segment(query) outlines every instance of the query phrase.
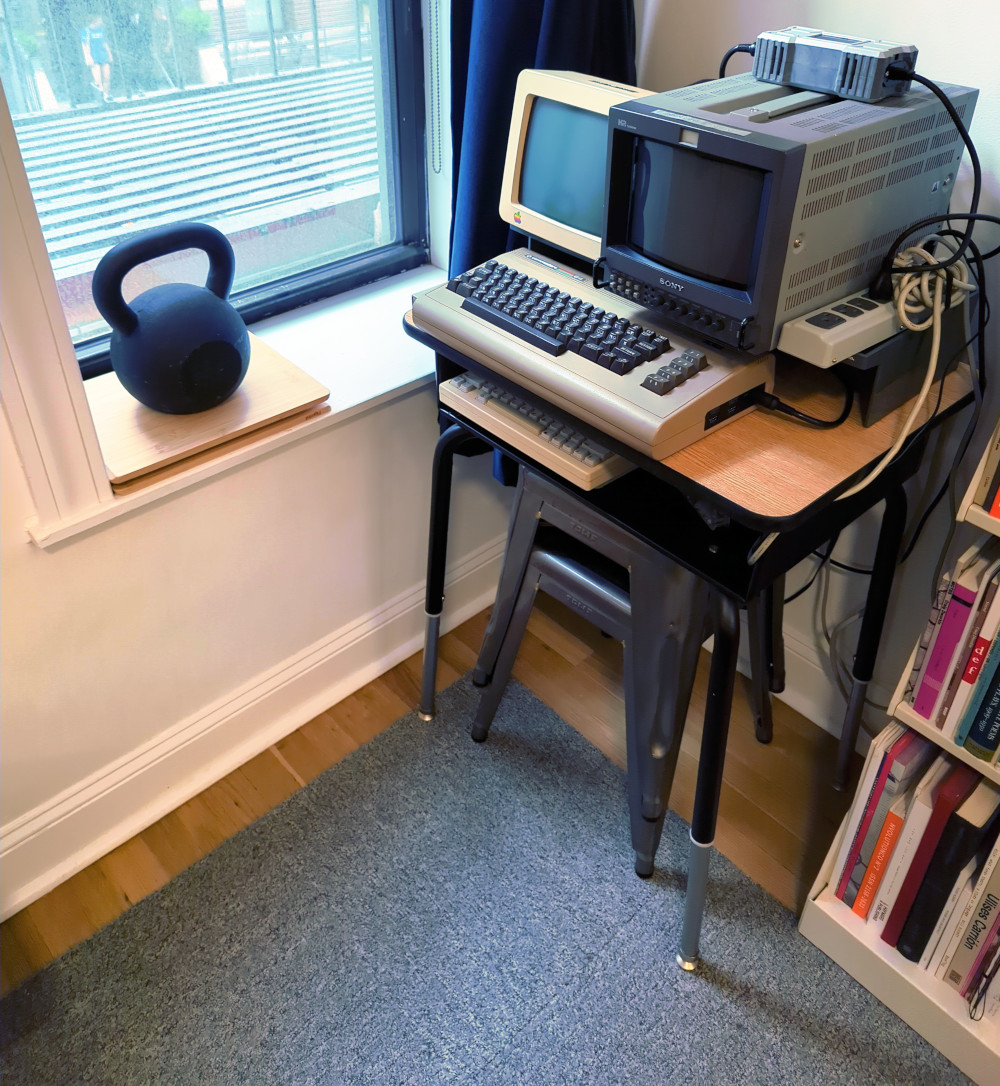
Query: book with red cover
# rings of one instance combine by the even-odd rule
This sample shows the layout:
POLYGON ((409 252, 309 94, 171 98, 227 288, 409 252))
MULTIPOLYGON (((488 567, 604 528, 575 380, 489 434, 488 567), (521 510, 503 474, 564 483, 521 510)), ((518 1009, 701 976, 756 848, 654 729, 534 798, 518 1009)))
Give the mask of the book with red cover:
POLYGON ((909 913, 946 824, 953 811, 966 799, 981 778, 981 774, 974 768, 963 763, 952 768, 942 783, 929 820, 906 874, 892 910, 881 933, 881 938, 891 946, 895 946, 909 913))

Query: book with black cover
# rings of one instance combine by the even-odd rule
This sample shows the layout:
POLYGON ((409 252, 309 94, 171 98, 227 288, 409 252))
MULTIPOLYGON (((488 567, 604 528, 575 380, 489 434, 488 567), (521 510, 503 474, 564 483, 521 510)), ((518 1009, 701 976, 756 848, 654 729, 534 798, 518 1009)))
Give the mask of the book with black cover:
POLYGON ((975 788, 965 801, 949 816, 895 946, 902 955, 912 961, 919 961, 947 898, 964 867, 976 853, 991 848, 1000 830, 1000 786, 984 778, 975 788))

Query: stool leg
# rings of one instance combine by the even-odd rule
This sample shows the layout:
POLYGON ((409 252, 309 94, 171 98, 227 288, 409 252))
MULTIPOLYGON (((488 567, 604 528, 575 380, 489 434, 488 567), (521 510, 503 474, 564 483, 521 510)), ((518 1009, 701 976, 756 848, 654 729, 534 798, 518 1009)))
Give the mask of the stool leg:
POLYGON ((522 469, 517 493, 511 510, 508 534, 496 595, 472 677, 475 686, 485 686, 490 683, 523 582, 540 520, 541 500, 531 492, 522 469))
POLYGON ((642 877, 651 876, 664 821, 702 642, 710 594, 703 581, 678 565, 635 560, 630 570, 631 632, 626 640, 624 673, 627 731, 627 778, 632 844, 635 854, 635 872, 642 877))
POLYGON ((446 429, 437 440, 433 456, 427 574, 425 593, 426 624, 421 695, 418 711, 421 720, 433 719, 436 680, 437 646, 441 614, 443 609, 445 571, 450 510, 453 457, 461 446, 476 439, 460 426, 455 424, 446 429))
POLYGON ((482 742, 486 739, 489 729, 510 677, 537 593, 539 576, 537 572, 530 571, 522 583, 497 651, 495 663, 490 681, 483 686, 478 707, 471 729, 471 736, 477 742, 482 742))
POLYGON ((706 896, 709 861, 713 849, 735 679, 739 637, 739 618, 737 605, 730 598, 718 597, 716 625, 694 806, 690 835, 691 842, 683 924, 677 962, 686 971, 696 969, 700 934, 706 896))

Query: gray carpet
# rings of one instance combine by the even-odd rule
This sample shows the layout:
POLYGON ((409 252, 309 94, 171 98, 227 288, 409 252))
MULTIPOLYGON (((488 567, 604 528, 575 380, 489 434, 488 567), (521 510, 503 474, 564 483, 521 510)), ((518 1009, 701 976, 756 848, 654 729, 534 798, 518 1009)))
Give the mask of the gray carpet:
POLYGON ((466 677, 440 696, 438 719, 427 725, 411 714, 7 997, 2 1006, 2 1080, 15 1084, 331 1084, 557 1084, 780 1083, 965 1083, 965 1077, 800 935, 791 915, 719 856, 713 859, 699 974, 685 975, 674 966, 687 848, 687 827, 670 816, 653 879, 642 882, 632 874, 622 772, 521 687, 512 683, 486 745, 473 744, 465 732, 477 696, 466 677))

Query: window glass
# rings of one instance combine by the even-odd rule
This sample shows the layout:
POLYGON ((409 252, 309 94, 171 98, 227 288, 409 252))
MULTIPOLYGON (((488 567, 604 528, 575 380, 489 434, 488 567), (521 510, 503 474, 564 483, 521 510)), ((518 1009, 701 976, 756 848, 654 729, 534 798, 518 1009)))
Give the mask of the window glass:
MULTIPOLYGON (((250 319, 388 274, 386 263, 412 267, 426 258, 421 110, 396 110, 396 102, 422 102, 419 26, 411 4, 379 0, 1 0, 0 72, 67 320, 81 357, 101 351, 108 330, 94 308, 89 285, 98 259, 117 241, 149 227, 195 219, 225 232, 235 247, 237 272, 232 299, 250 319)), ((203 281, 208 259, 189 250, 140 266, 125 279, 126 298, 161 281, 203 281)))

